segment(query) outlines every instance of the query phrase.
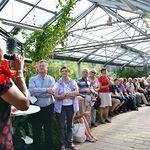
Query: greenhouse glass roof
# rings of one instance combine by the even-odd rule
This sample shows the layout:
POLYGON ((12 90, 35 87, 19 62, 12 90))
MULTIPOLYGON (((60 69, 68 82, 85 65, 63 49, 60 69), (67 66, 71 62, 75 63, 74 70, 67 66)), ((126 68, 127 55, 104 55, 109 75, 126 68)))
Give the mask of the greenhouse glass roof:
MULTIPOLYGON (((81 62, 85 61, 86 62, 101 63, 105 65, 119 65, 123 67, 126 66, 143 66, 146 64, 150 64, 150 19, 149 15, 150 9, 150 5, 149 0, 77 0, 72 15, 72 16, 77 21, 69 24, 68 25, 68 42, 67 46, 64 51, 60 44, 56 48, 54 56, 56 59, 71 60, 81 62)), ((32 28, 40 29, 40 25, 47 24, 52 24, 59 15, 62 10, 56 10, 57 0, 0 0, 0 35, 5 39, 10 36, 16 31, 16 27, 8 25, 6 22, 18 23, 25 26, 29 27, 28 32, 33 32, 32 28)), ((23 40, 22 36, 20 31, 16 36, 19 44, 25 43, 24 38, 23 40)))

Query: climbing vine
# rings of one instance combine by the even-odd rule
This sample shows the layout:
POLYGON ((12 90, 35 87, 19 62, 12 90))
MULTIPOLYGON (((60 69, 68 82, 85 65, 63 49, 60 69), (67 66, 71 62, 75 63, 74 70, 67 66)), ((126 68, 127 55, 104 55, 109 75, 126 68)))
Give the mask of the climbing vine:
POLYGON ((72 22, 74 21, 70 16, 75 5, 75 0, 67 0, 69 1, 62 0, 58 0, 58 5, 56 6, 57 10, 59 8, 61 9, 61 13, 59 17, 53 24, 49 25, 44 25, 41 27, 43 30, 43 32, 34 32, 30 34, 29 35, 24 32, 22 33, 23 35, 26 39, 25 54, 27 57, 31 57, 34 61, 37 61, 41 59, 48 59, 50 54, 51 55, 52 55, 55 49, 56 45, 60 44, 64 47, 65 47, 67 40, 67 25, 72 22))

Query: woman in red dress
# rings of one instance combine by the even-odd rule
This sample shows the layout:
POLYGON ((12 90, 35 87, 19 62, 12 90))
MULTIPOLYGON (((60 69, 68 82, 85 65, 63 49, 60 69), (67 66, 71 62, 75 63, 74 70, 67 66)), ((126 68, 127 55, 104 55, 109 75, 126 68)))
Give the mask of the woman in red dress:
POLYGON ((111 93, 109 89, 109 85, 113 84, 112 83, 109 78, 108 78, 106 74, 107 72, 107 70, 105 69, 101 69, 101 75, 98 79, 98 80, 100 84, 99 97, 101 98, 100 113, 101 123, 106 123, 106 122, 110 123, 111 122, 109 118, 108 119, 109 107, 112 106, 111 95, 111 93))
POLYGON ((0 47, 0 150, 13 150, 12 133, 12 126, 10 118, 11 112, 11 105, 15 106, 18 109, 23 110, 27 110, 29 106, 29 102, 27 98, 27 89, 23 75, 23 68, 24 62, 22 57, 17 55, 14 56, 13 66, 14 68, 13 72, 12 69, 11 71, 8 65, 8 61, 3 59, 3 56, 4 52, 0 47), (13 83, 12 78, 15 78, 16 81, 16 85, 13 83))

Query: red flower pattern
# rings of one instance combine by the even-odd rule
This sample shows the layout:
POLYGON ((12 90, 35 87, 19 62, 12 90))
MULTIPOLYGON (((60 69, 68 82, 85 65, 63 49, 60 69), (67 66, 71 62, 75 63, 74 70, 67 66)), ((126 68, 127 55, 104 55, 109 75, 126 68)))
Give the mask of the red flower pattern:
POLYGON ((12 134, 10 133, 8 133, 8 141, 11 141, 12 139, 12 134))
POLYGON ((3 135, 4 133, 5 135, 9 133, 8 132, 9 130, 7 126, 6 126, 3 131, 3 135))
POLYGON ((15 70, 11 70, 9 67, 8 62, 7 60, 3 60, 1 64, 0 65, 0 84, 5 84, 6 82, 6 80, 7 82, 9 78, 14 78, 15 74, 16 76, 16 71, 15 70))

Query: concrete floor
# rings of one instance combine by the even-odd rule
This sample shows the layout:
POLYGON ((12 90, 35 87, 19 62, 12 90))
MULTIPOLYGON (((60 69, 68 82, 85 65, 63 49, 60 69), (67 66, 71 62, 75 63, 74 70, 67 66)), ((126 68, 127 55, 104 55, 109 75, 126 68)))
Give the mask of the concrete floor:
POLYGON ((92 133, 99 139, 96 143, 92 143, 86 142, 77 146, 79 150, 150 150, 150 106, 144 106, 141 108, 139 108, 139 111, 133 111, 121 114, 116 116, 112 118, 112 123, 102 124, 97 127, 92 129, 92 133))

